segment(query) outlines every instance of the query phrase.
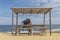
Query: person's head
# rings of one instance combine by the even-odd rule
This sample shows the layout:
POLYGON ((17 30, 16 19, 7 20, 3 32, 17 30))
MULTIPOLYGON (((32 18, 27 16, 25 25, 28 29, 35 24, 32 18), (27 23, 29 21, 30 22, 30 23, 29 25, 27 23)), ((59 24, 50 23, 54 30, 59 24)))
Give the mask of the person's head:
POLYGON ((26 18, 27 21, 31 19, 27 18, 26 18))

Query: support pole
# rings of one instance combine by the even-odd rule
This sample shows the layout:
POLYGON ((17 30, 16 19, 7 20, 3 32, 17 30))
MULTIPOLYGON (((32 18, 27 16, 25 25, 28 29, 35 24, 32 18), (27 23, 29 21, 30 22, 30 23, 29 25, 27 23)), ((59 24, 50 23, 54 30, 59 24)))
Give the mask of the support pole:
POLYGON ((12 33, 10 34, 13 34, 14 30, 14 13, 12 11, 12 33))
POLYGON ((43 24, 42 35, 46 35, 45 24, 45 12, 43 15, 43 24))
POLYGON ((51 19, 51 10, 49 13, 49 17, 50 29, 50 37, 52 34, 52 30, 51 26, 52 28, 51 19))
POLYGON ((18 31, 18 14, 16 14, 16 35, 18 31))
POLYGON ((43 23, 45 26, 45 13, 44 15, 43 23))

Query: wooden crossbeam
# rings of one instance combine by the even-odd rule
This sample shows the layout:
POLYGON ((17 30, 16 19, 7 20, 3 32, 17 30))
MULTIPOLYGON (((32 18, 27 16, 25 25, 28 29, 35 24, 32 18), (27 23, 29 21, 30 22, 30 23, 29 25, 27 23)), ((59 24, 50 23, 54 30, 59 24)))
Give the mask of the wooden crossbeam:
POLYGON ((15 12, 15 13, 22 13, 22 14, 26 14, 28 12, 28 14, 38 14, 38 13, 42 13, 43 14, 43 13, 46 13, 49 12, 49 10, 51 10, 52 8, 11 8, 13 12, 15 12), (48 11, 45 12, 45 11, 42 11, 45 10, 45 9, 48 10, 48 11), (39 9, 43 9, 43 10, 39 10, 39 9), (31 10, 28 10, 28 9, 31 9, 31 10), (21 12, 19 10, 22 10, 21 12), (26 12, 24 12, 24 9, 26 12), (35 9, 37 10, 35 11, 35 9), (30 11, 29 13, 28 11, 30 11), (23 10, 22 9, 23 9, 23 10), (26 10, 25 9, 26 9, 26 10), (27 11, 26 10, 27 10, 27 11), (37 11, 38 11, 38 12, 37 11))
POLYGON ((38 11, 37 14, 41 12, 43 9, 42 9, 38 11))
POLYGON ((52 8, 50 9, 48 9, 44 14, 48 13, 52 8))

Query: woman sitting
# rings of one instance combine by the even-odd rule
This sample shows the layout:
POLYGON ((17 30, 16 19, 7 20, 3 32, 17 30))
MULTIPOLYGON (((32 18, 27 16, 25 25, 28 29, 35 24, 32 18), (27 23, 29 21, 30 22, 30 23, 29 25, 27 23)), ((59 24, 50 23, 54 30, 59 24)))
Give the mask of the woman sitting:
MULTIPOLYGON (((22 28, 32 28, 31 27, 32 24, 29 18, 25 18, 27 19, 23 21, 22 24, 22 28)), ((31 34, 31 29, 29 29, 28 30, 31 34)), ((23 30, 25 29, 21 29, 23 30)))

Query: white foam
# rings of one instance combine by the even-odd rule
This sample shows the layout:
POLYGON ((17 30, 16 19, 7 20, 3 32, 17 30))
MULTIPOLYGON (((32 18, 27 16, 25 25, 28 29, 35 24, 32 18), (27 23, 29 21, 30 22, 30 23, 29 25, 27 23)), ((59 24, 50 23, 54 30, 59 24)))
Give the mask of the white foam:
MULTIPOLYGON (((60 29, 52 29, 52 32, 56 32, 60 31, 60 29)), ((50 30, 47 30, 48 33, 50 30)))
MULTIPOLYGON (((52 29, 52 32, 60 32, 60 29, 52 29)), ((29 33, 29 31, 19 31, 22 33, 29 33)), ((34 31, 32 30, 33 33, 37 33, 41 31, 34 31)), ((47 31, 48 32, 50 32, 49 28, 47 31)), ((10 33, 12 32, 8 32, 6 33, 10 33)), ((14 31, 14 33, 15 33, 15 32, 14 31)))

